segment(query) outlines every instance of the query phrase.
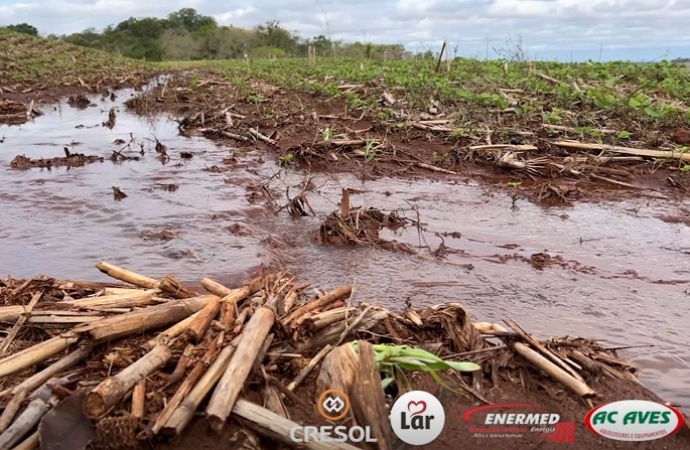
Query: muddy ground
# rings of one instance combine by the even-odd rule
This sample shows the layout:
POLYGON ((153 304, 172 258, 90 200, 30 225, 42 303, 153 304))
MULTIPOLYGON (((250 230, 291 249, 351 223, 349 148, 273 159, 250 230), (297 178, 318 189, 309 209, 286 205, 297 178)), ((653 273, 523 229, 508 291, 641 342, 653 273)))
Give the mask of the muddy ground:
MULTIPOLYGON (((647 160, 616 161, 584 160, 573 166, 606 179, 565 175, 557 168, 579 157, 547 144, 528 155, 548 155, 551 162, 534 162, 530 169, 506 168, 505 152, 525 147, 455 151, 470 145, 531 145, 551 142, 563 132, 537 127, 482 137, 482 142, 470 142, 429 129, 410 128, 395 133, 388 124, 352 110, 343 102, 257 85, 262 98, 244 96, 226 85, 210 83, 192 90, 169 83, 138 96, 138 92, 109 92, 83 100, 72 90, 70 102, 43 109, 43 115, 22 126, 0 130, 0 164, 14 169, 0 176, 0 201, 7 212, 0 221, 0 236, 6 244, 0 252, 0 270, 16 276, 32 276, 39 272, 77 278, 96 260, 103 259, 158 277, 168 272, 213 276, 232 285, 249 278, 259 264, 282 266, 322 286, 353 279, 359 300, 374 300, 398 309, 406 302, 422 307, 450 300, 465 302, 477 318, 498 321, 508 314, 532 332, 542 335, 578 334, 607 340, 611 346, 642 345, 623 352, 641 366, 641 378, 667 401, 687 406, 688 357, 683 314, 677 308, 686 301, 690 282, 687 175, 672 164, 655 167, 647 160), (342 188, 351 189, 351 203, 399 212, 426 225, 383 235, 418 250, 425 259, 377 247, 325 248, 314 241, 322 218, 338 208, 342 188), (285 205, 303 190, 317 217, 291 217, 285 205), (45 160, 77 153, 104 159, 88 161, 45 160), (173 112, 181 125, 152 115, 161 111, 173 112), (129 107, 144 117, 131 116, 122 102, 130 98, 129 107), (254 139, 246 139, 248 129, 255 129, 254 139)), ((517 390, 506 389, 500 402, 523 400, 554 407, 577 423, 575 448, 627 448, 632 445, 600 439, 586 431, 581 423, 587 408, 563 397, 540 395, 524 399, 517 390)), ((476 444, 459 417, 471 403, 445 403, 448 417, 455 416, 434 448, 476 444)), ((175 448, 215 448, 219 441, 200 423, 175 448)), ((685 448, 690 438, 685 431, 676 437, 634 447, 644 449, 685 448)), ((649 398, 645 392, 607 392, 613 398, 649 398)), ((499 448, 524 448, 525 442, 501 442, 499 448)), ((661 130, 658 139, 672 140, 676 130, 661 130)), ((528 445, 546 449, 555 446, 538 439, 528 445)), ((224 443, 238 430, 233 428, 220 438, 224 443)), ((306 411, 292 419, 314 417, 306 411)), ((11 100, 25 103, 27 97, 15 96, 11 100)))
MULTIPOLYGON (((516 115, 506 114, 495 127, 482 133, 449 127, 461 113, 470 117, 483 111, 459 111, 433 103, 428 112, 411 111, 386 104, 384 87, 367 88, 363 85, 343 85, 344 94, 360 94, 362 98, 381 97, 378 108, 352 106, 347 99, 283 89, 260 80, 239 87, 212 72, 201 71, 193 76, 201 80, 190 87, 190 75, 179 73, 160 77, 161 82, 127 102, 127 108, 145 116, 164 111, 184 115, 180 128, 182 135, 202 135, 242 150, 258 148, 276 155, 283 166, 295 166, 312 172, 353 173, 361 179, 371 179, 382 176, 432 180, 472 179, 506 192, 514 199, 525 199, 544 206, 561 206, 583 201, 617 200, 631 197, 681 201, 690 190, 688 171, 684 167, 690 157, 665 150, 690 143, 690 129, 670 126, 636 130, 637 139, 625 147, 608 128, 588 130, 599 141, 599 145, 583 142, 583 130, 524 120, 516 115)), ((91 101, 85 97, 96 92, 102 99, 113 95, 111 89, 98 85, 3 93, 1 108, 8 112, 3 121, 27 121, 22 107, 51 103, 60 98, 70 98, 73 106, 86 109, 91 101)), ((132 85, 138 92, 146 88, 144 73, 120 80, 117 86, 132 85)), ((688 210, 682 210, 683 214, 663 218, 670 222, 688 224, 688 210)))
MULTIPOLYGON (((251 82, 249 95, 246 87, 241 89, 210 73, 192 88, 183 77, 175 77, 168 83, 126 104, 140 115, 162 110, 182 112, 186 116, 179 126, 184 135, 199 134, 224 141, 239 149, 259 148, 277 155, 283 165, 294 165, 312 172, 352 173, 365 180, 383 176, 434 180, 475 179, 486 185, 506 191, 514 198, 527 199, 543 206, 570 205, 578 201, 596 201, 634 197, 680 200, 687 195, 690 183, 683 164, 689 160, 686 154, 644 155, 644 148, 667 147, 674 144, 683 145, 690 141, 690 131, 680 127, 667 127, 639 132, 639 138, 628 150, 611 137, 610 130, 599 130, 601 145, 619 144, 610 155, 595 146, 590 149, 579 141, 582 132, 571 128, 526 121, 516 116, 507 115, 480 136, 474 130, 469 137, 449 126, 459 113, 452 108, 432 107, 434 114, 414 112, 387 105, 382 98, 378 108, 355 107, 342 98, 288 91, 261 81, 251 82)), ((368 99, 386 93, 384 89, 346 86, 347 90, 368 99)), ((687 215, 667 220, 686 221, 687 215)))

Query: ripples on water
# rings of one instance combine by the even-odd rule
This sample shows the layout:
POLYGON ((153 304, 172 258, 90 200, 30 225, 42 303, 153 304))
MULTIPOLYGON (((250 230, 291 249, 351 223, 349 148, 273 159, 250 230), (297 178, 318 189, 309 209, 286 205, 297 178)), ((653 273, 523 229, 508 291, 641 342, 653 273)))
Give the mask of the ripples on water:
POLYGON ((217 174, 204 171, 209 162, 229 156, 228 148, 219 148, 202 139, 178 137, 176 123, 165 118, 148 121, 120 111, 113 131, 100 126, 112 104, 97 101, 99 107, 80 111, 63 105, 56 111, 49 111, 38 120, 20 127, 3 128, 0 132, 6 136, 5 143, 0 145, 0 164, 3 168, 0 180, 0 200, 3 210, 0 220, 0 236, 4 244, 0 252, 0 270, 18 276, 30 276, 41 271, 66 277, 93 278, 99 274, 93 270, 94 261, 101 259, 138 268, 154 277, 170 272, 182 274, 191 279, 203 274, 238 271, 259 263, 256 242, 237 238, 225 230, 228 219, 243 220, 245 189, 222 182, 235 176, 232 172, 217 174), (26 171, 5 170, 15 155, 22 154, 32 158, 62 156, 62 147, 74 141, 81 144, 71 148, 73 152, 102 155, 107 161, 76 168, 34 169, 26 171), (112 143, 117 139, 128 141, 130 131, 137 138, 160 139, 167 147, 171 160, 164 166, 152 151, 146 153, 141 160, 115 164, 107 159, 113 151, 123 147, 112 143), (142 235, 162 230, 179 233, 179 238, 165 242, 142 239, 142 235), (129 196, 122 201, 114 202, 111 186, 117 186, 129 196), (180 188, 172 193, 161 189, 160 184, 177 184, 180 188), (181 151, 193 151, 194 157, 188 161, 179 157, 181 151), (236 212, 223 220, 211 220, 214 214, 222 217, 229 211, 236 212))
MULTIPOLYGON (((604 340, 609 345, 657 344, 654 348, 635 348, 622 353, 634 357, 645 383, 669 400, 688 405, 690 339, 686 331, 688 284, 663 284, 658 281, 690 279, 690 230, 685 226, 665 223, 654 218, 660 212, 646 204, 647 200, 607 206, 588 204, 567 209, 545 211, 525 202, 514 212, 507 196, 490 194, 472 185, 382 180, 364 183, 348 176, 323 176, 313 179, 319 190, 308 197, 320 217, 296 220, 280 215, 275 217, 247 203, 245 186, 271 176, 276 165, 258 163, 256 155, 242 157, 253 165, 259 176, 237 167, 221 174, 204 171, 229 156, 230 150, 202 139, 177 137, 176 123, 163 117, 150 122, 120 111, 113 131, 100 126, 113 103, 96 101, 99 107, 81 111, 63 106, 21 127, 0 127, 7 140, 0 146, 0 273, 26 278, 41 273, 67 278, 103 279, 92 265, 102 259, 156 278, 170 272, 190 281, 205 275, 238 282, 260 264, 266 251, 260 242, 271 233, 287 246, 278 252, 288 268, 324 289, 355 281, 357 299, 401 308, 407 298, 417 307, 453 300, 465 304, 477 320, 499 321, 508 315, 536 335, 580 335, 604 340), (429 230, 424 239, 432 249, 441 242, 432 232, 461 232, 461 239, 445 238, 446 246, 465 252, 449 256, 451 261, 474 264, 473 271, 425 261, 374 248, 322 249, 312 240, 322 218, 337 207, 342 186, 366 191, 350 198, 353 204, 387 209, 417 207, 429 230), (32 158, 62 156, 62 145, 80 142, 72 151, 105 156, 107 161, 71 169, 14 171, 7 169, 13 156, 21 153, 32 158), (138 161, 114 164, 106 158, 121 147, 113 144, 114 139, 129 140, 130 131, 136 138, 159 138, 167 147, 172 160, 163 166, 152 151, 138 161), (496 256, 517 253, 526 256, 543 251, 595 268, 596 274, 585 274, 558 268, 537 271, 524 262, 497 263, 496 256), (147 239, 148 234, 168 230, 179 235, 166 241, 147 239), (254 232, 249 236, 234 236, 227 227, 238 223, 254 232), (118 203, 113 200, 112 186, 118 186, 129 196, 118 203), (171 193, 157 188, 156 184, 179 184, 179 189, 171 193), (195 153, 191 160, 180 159, 181 150, 195 153)), ((302 182, 302 175, 290 174, 272 184, 279 191, 302 182)), ((415 229, 393 237, 414 246, 420 243, 415 229)))
MULTIPOLYGON (((346 280, 356 280, 358 300, 384 302, 401 308, 408 297, 415 306, 431 305, 446 301, 458 301, 468 306, 474 318, 499 322, 508 315, 539 336, 578 335, 599 339, 611 347, 652 344, 657 347, 625 350, 622 354, 633 358, 641 369, 641 378, 658 393, 681 404, 688 403, 690 340, 686 331, 688 284, 663 284, 658 282, 690 280, 688 250, 682 243, 690 242, 690 229, 681 225, 671 225, 654 218, 658 211, 644 206, 634 216, 625 211, 640 206, 634 203, 611 205, 584 204, 565 210, 546 211, 524 202, 517 211, 510 211, 510 198, 491 195, 474 186, 433 183, 408 183, 390 180, 362 183, 347 177, 341 177, 308 198, 316 211, 335 210, 341 187, 365 189, 370 192, 350 197, 353 204, 391 209, 417 207, 424 222, 429 224, 426 239, 432 249, 441 242, 432 232, 462 232, 462 239, 445 238, 446 246, 466 252, 466 257, 450 256, 451 261, 473 264, 475 268, 469 272, 461 268, 419 261, 407 256, 376 249, 324 251, 314 242, 300 243, 298 250, 286 259, 307 278, 331 285, 341 284, 346 280), (524 262, 497 264, 492 256, 518 253, 527 257, 542 250, 596 269, 593 275, 555 268, 537 271, 524 262), (520 246, 515 250, 506 250, 512 243, 520 246)), ((273 225, 273 231, 289 237, 300 235, 304 223, 282 218, 273 225)), ((420 243, 415 229, 396 238, 413 246, 420 243)), ((311 229, 316 230, 319 224, 313 219, 311 229)))

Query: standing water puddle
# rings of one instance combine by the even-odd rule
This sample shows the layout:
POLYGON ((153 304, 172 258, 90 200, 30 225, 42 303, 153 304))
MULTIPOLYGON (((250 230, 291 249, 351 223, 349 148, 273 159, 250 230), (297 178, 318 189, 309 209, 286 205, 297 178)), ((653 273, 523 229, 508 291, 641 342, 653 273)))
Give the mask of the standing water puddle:
MULTIPOLYGON (((248 176, 245 172, 216 174, 204 170, 229 154, 228 149, 216 147, 204 139, 178 137, 176 123, 166 118, 147 120, 125 112, 123 107, 118 113, 115 127, 111 130, 100 125, 106 119, 110 108, 122 103, 94 101, 99 105, 82 111, 63 104, 56 110, 49 110, 37 120, 21 127, 0 127, 6 139, 0 146, 0 164, 3 168, 0 184, 0 200, 3 210, 0 220, 0 238, 4 242, 0 252, 0 273, 9 273, 17 277, 33 276, 38 272, 69 278, 88 279, 94 276, 93 263, 99 259, 149 272, 155 278, 170 272, 190 279, 218 273, 237 274, 260 263, 255 240, 235 237, 227 229, 229 219, 239 222, 251 221, 252 209, 247 207, 244 188, 222 182, 248 176), (105 162, 88 164, 83 167, 21 170, 9 170, 10 160, 19 153, 32 158, 64 156, 63 147, 73 142, 80 143, 69 150, 73 153, 104 156, 105 162), (130 141, 130 133, 145 146, 146 153, 126 152, 127 156, 140 156, 140 160, 115 163, 107 158, 124 147, 115 140, 130 141), (166 145, 170 160, 163 164, 154 149, 156 136, 166 145), (128 196, 121 201, 114 201, 114 185, 128 196), (193 152, 192 159, 182 159, 180 152, 193 152), (179 186, 175 191, 167 190, 168 185, 179 186)), ((125 91, 119 95, 126 98, 132 93, 125 91)))
MULTIPOLYGON (((246 185, 264 182, 277 170, 274 162, 263 163, 258 155, 242 155, 235 165, 222 163, 232 152, 204 139, 178 137, 176 123, 163 117, 148 121, 120 110, 113 130, 101 126, 110 108, 121 103, 95 100, 98 106, 82 111, 64 105, 21 127, 0 127, 5 140, 0 146, 0 273, 27 278, 40 273, 64 278, 105 279, 92 266, 100 259, 158 278, 169 272, 189 281, 210 275, 222 282, 236 283, 263 261, 268 248, 260 243, 270 234, 277 238, 271 250, 289 269, 317 286, 330 287, 354 281, 356 299, 402 308, 407 300, 415 307, 453 301, 465 304, 476 320, 497 321, 509 316, 538 336, 579 335, 603 340, 609 347, 656 344, 622 351, 640 366, 643 381, 667 400, 690 406, 690 338, 684 331, 690 283, 690 228, 654 219, 661 211, 641 201, 611 205, 582 204, 572 208, 546 211, 524 202, 514 211, 506 195, 493 195, 473 185, 385 180, 364 183, 350 176, 322 175, 311 179, 318 188, 307 196, 319 218, 291 219, 284 212, 276 216, 248 202, 246 185), (339 206, 341 187, 362 190, 351 196, 351 204, 390 210, 403 208, 407 217, 416 219, 415 207, 428 232, 409 229, 398 235, 388 232, 385 237, 418 246, 420 241, 435 250, 441 241, 435 234, 461 232, 462 237, 444 237, 450 262, 474 265, 472 270, 375 248, 323 248, 313 240, 322 219, 339 206), (63 156, 63 146, 79 141, 70 151, 106 157, 104 162, 73 168, 9 170, 9 162, 19 153, 31 158, 63 156), (171 159, 163 165, 148 140, 141 160, 114 164, 107 157, 124 146, 112 143, 118 138, 129 142, 131 132, 135 138, 162 141, 171 159), (526 257, 545 251, 572 263, 539 269, 510 255, 526 257), (118 187, 129 196, 115 202, 112 186, 118 187), (180 152, 193 152, 192 159, 181 159, 180 152), (228 171, 206 171, 211 166, 226 167, 228 171), (171 183, 180 187, 172 192, 163 188, 171 183)), ((304 175, 291 173, 271 182, 271 188, 296 193, 304 175)))

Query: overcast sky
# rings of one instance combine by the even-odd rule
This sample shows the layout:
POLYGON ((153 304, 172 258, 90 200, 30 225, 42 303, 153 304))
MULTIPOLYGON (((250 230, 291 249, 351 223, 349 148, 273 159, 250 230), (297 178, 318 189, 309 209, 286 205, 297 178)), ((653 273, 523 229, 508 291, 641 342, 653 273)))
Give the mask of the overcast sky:
POLYGON ((441 40, 447 39, 458 56, 494 57, 497 50, 509 53, 521 39, 523 51, 530 57, 541 59, 581 60, 585 59, 604 60, 616 59, 649 60, 690 56, 690 0, 366 0, 255 0, 251 1, 223 0, 0 0, 0 25, 27 22, 37 27, 41 33, 73 33, 90 27, 101 28, 131 17, 155 16, 162 17, 183 7, 193 7, 202 14, 215 16, 220 24, 250 27, 274 19, 305 38, 322 34, 346 41, 357 40, 384 43, 401 43, 413 51, 428 48, 439 50, 441 40))

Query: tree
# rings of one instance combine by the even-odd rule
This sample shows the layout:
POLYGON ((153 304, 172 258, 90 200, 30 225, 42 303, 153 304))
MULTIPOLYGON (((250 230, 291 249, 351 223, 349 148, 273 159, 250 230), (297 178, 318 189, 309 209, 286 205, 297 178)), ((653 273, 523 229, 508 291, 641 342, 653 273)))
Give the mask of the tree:
POLYGON ((71 44, 87 47, 94 48, 103 48, 103 36, 99 33, 93 28, 89 28, 79 33, 75 33, 71 35, 63 37, 62 40, 71 44))
POLYGON ((208 48, 213 50, 214 59, 226 59, 243 58, 250 49, 256 47, 256 35, 250 30, 234 27, 219 27, 214 32, 208 45, 208 48))
POLYGON ((137 39, 150 40, 159 38, 167 28, 167 23, 159 19, 150 17, 140 18, 136 18, 132 17, 116 25, 113 31, 122 33, 132 38, 137 39))
POLYGON ((25 23, 10 25, 4 28, 8 29, 7 30, 34 36, 38 36, 39 33, 37 28, 29 24, 25 23))
MULTIPOLYGON (((302 39, 295 33, 281 26, 279 21, 269 21, 252 29, 229 26, 219 26, 213 17, 201 15, 194 8, 183 8, 169 14, 165 18, 147 17, 132 17, 117 24, 107 26, 101 31, 92 28, 66 36, 60 36, 61 40, 77 45, 117 53, 127 57, 153 61, 174 60, 228 59, 243 58, 248 55, 254 58, 272 58, 286 56, 307 56, 310 45, 317 55, 323 57, 338 56, 358 59, 393 60, 411 58, 402 45, 383 45, 357 42, 345 44, 322 35, 316 36, 309 40, 302 39)), ((34 33, 34 28, 27 24, 12 26, 15 30, 19 27, 30 33, 34 33)))
POLYGON ((178 11, 169 14, 167 18, 171 28, 181 28, 191 33, 195 32, 202 28, 208 27, 213 28, 217 27, 217 23, 214 17, 201 15, 194 8, 183 8, 178 11))
POLYGON ((152 61, 159 61, 163 59, 164 51, 160 44, 160 38, 166 30, 168 26, 168 21, 152 17, 138 18, 133 17, 117 24, 108 34, 102 34, 101 44, 103 48, 114 50, 119 52, 125 56, 137 59, 144 59, 152 61))
POLYGON ((183 29, 169 29, 164 32, 160 40, 160 44, 166 59, 182 61, 189 60, 193 60, 198 58, 201 52, 201 43, 188 32, 183 29))
POLYGON ((319 35, 311 40, 311 45, 313 46, 314 50, 318 56, 324 56, 329 55, 332 49, 332 43, 329 39, 322 35, 319 35))
POLYGON ((280 49, 287 53, 293 53, 296 49, 299 42, 299 38, 289 31, 281 27, 279 21, 270 21, 265 24, 255 27, 255 32, 257 33, 260 47, 271 47, 280 49))

